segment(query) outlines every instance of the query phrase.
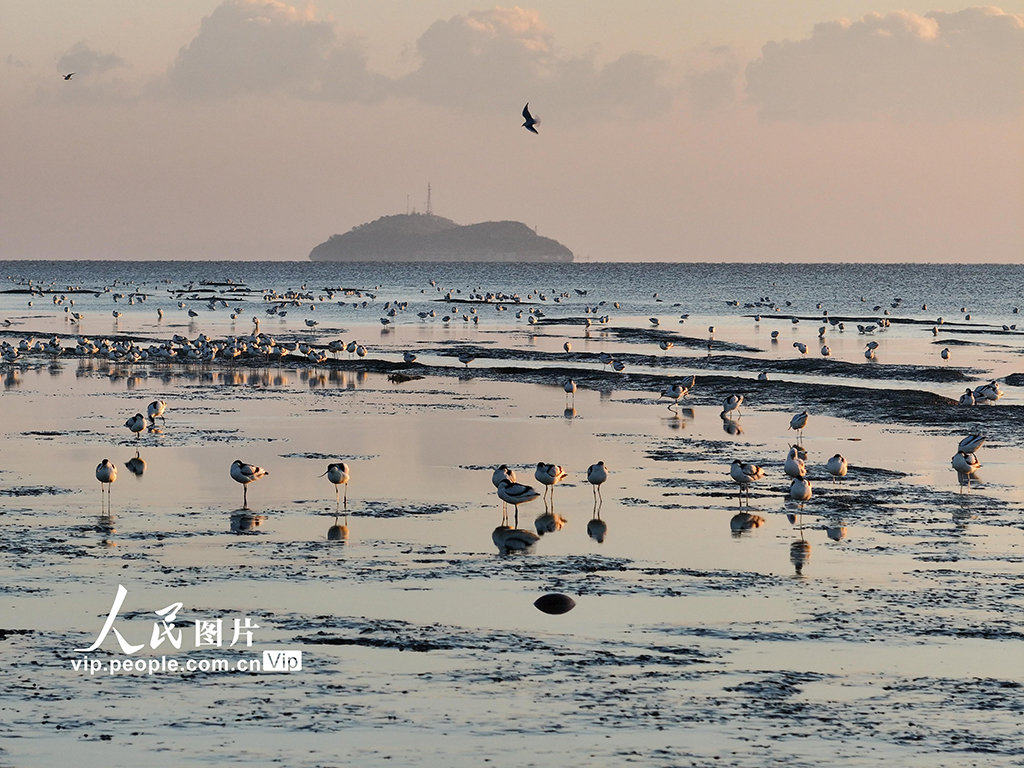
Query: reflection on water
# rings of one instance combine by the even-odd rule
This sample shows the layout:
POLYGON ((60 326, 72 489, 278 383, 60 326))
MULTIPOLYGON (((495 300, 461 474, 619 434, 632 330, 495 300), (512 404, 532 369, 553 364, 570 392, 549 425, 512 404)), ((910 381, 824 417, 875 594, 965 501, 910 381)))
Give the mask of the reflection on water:
POLYGON ((506 555, 516 552, 528 552, 540 538, 540 536, 528 530, 512 528, 507 525, 499 525, 492 533, 492 540, 501 555, 506 555))
POLYGON ((547 533, 552 533, 560 530, 566 525, 566 520, 562 517, 554 512, 552 507, 552 511, 547 511, 535 519, 535 527, 538 534, 542 536, 547 533))
POLYGON ((797 576, 802 576, 804 567, 810 559, 811 544, 802 538, 791 543, 790 548, 790 560, 795 568, 795 572, 797 576))
POLYGON ((843 540, 847 535, 847 529, 844 523, 840 523, 835 525, 826 526, 826 535, 832 540, 837 542, 843 540))
POLYGON ((349 529, 347 523, 347 514, 345 517, 345 523, 339 525, 337 515, 335 518, 334 524, 328 529, 327 536, 328 541, 335 541, 346 542, 349 537, 349 529))
POLYGON ((596 500, 592 512, 592 517, 587 526, 587 532, 589 537, 599 543, 603 543, 607 533, 607 523, 601 518, 601 514, 603 503, 596 500))
POLYGON ((568 420, 576 418, 577 414, 577 410, 573 407, 566 407, 563 413, 563 417, 568 420))
POLYGON ((253 514, 247 510, 237 510, 231 514, 230 523, 230 532, 238 534, 251 534, 258 533, 257 529, 261 527, 266 520, 266 516, 258 514, 253 514))
POLYGON ((724 414, 721 414, 722 424, 723 431, 727 434, 734 436, 743 434, 744 430, 737 420, 728 417, 724 414))
POLYGON ((743 532, 758 528, 765 524, 765 519, 757 515, 746 512, 739 512, 730 519, 730 529, 734 537, 738 538, 743 532))

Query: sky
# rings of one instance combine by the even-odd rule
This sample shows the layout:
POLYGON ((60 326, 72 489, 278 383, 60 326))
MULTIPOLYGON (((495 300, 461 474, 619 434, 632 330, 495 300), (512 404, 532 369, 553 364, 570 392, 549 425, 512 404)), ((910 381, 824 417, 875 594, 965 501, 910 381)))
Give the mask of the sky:
POLYGON ((571 248, 579 261, 1021 262, 1024 253, 1024 0, 1004 0, 997 7, 912 0, 889 6, 882 0, 551 0, 513 7, 447 0, 319 0, 314 4, 277 0, 5 0, 0 36, 0 259, 211 259, 302 260, 325 238, 381 216, 423 209, 429 182, 434 212, 460 223, 508 219, 522 221, 571 248), (521 128, 524 103, 541 119, 538 136, 521 128))

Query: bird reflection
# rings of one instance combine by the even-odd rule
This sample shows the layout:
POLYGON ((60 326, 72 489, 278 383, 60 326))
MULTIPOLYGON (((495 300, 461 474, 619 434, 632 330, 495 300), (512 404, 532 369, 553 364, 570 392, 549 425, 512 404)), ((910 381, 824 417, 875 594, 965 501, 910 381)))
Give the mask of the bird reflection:
POLYGON ((830 525, 826 527, 826 534, 830 540, 838 542, 844 539, 847 535, 847 527, 841 522, 834 525, 830 525))
POLYGON ((138 479, 141 479, 147 467, 147 463, 140 456, 138 451, 136 451, 136 455, 125 463, 125 467, 138 479))
POLYGON ((575 407, 566 407, 563 413, 563 417, 568 420, 576 419, 577 413, 575 407))
POLYGON ((607 524, 601 517, 601 512, 602 502, 595 500, 592 517, 587 526, 587 532, 589 537, 598 543, 602 543, 605 539, 607 531, 607 524))
POLYGON ((334 541, 347 542, 349 535, 349 530, 347 524, 347 515, 345 515, 345 523, 340 525, 338 522, 338 516, 335 517, 334 524, 328 529, 327 536, 328 541, 334 541))
POLYGON ((108 548, 118 546, 112 537, 117 531, 115 524, 115 517, 106 511, 97 516, 96 531, 103 536, 101 543, 108 548))
POLYGON ((232 533, 241 534, 248 534, 257 533, 256 529, 260 527, 266 520, 266 516, 257 514, 253 514, 247 510, 239 510, 231 514, 230 525, 230 529, 232 533))
POLYGON ((802 576, 803 568, 810 559, 811 544, 802 538, 791 543, 790 548, 790 560, 795 568, 795 572, 797 576, 802 576))
POLYGON ((810 559, 811 544, 805 540, 801 513, 796 515, 788 515, 789 520, 799 526, 798 530, 800 535, 799 539, 791 543, 790 548, 790 560, 794 567, 797 576, 802 576, 803 568, 810 559))
POLYGON ((542 536, 547 533, 553 533, 562 529, 565 525, 567 521, 561 516, 554 512, 553 499, 549 510, 545 499, 545 513, 539 516, 535 520, 535 528, 538 534, 542 536))
POLYGON ((509 527, 506 523, 495 528, 492 534, 492 540, 502 556, 517 552, 528 552, 536 542, 540 539, 539 535, 527 530, 509 527))
POLYGON ((735 420, 728 417, 723 413, 721 415, 723 431, 727 434, 734 436, 743 434, 745 429, 735 420))
POLYGON ((739 538, 743 532, 758 528, 765 524, 765 519, 758 515, 745 512, 739 512, 730 519, 730 529, 734 537, 739 538))

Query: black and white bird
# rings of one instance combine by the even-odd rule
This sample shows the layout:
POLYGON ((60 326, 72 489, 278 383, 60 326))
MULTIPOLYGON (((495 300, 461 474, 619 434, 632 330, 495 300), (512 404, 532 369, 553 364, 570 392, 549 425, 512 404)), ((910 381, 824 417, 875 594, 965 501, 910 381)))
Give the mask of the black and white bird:
POLYGON ((66 81, 70 81, 75 73, 76 72, 72 72, 63 75, 63 79, 66 81))
POLYGON ((264 469, 257 466, 244 463, 240 460, 236 460, 231 464, 230 475, 237 482, 243 484, 243 508, 247 510, 247 485, 260 479, 270 473, 264 469))
POLYGON ((527 103, 524 107, 522 114, 525 121, 522 125, 522 127, 535 134, 539 134, 534 126, 540 123, 539 119, 532 116, 529 110, 529 104, 527 103))
POLYGON ((347 486, 350 478, 349 469, 346 463, 342 462, 330 464, 326 472, 320 477, 327 476, 328 480, 335 485, 336 491, 336 501, 339 501, 339 485, 345 485, 344 506, 347 510, 347 486))

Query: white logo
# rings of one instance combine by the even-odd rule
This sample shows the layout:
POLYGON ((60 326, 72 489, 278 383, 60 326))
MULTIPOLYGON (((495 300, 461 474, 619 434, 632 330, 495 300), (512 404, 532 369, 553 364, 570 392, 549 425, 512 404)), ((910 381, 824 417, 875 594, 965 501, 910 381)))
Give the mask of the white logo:
POLYGON ((283 672, 288 673, 302 670, 302 651, 296 650, 275 650, 273 651, 263 651, 263 659, 262 672, 283 672))

